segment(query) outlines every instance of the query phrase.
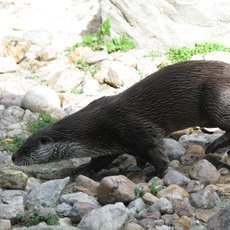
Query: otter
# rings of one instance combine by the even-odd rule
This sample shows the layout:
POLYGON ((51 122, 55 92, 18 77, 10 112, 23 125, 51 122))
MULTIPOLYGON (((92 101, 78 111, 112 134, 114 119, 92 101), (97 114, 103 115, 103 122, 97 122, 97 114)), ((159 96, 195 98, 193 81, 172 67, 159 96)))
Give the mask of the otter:
POLYGON ((218 127, 226 132, 206 148, 206 154, 214 152, 219 148, 226 147, 230 142, 230 65, 224 62, 210 61, 188 61, 168 66, 152 74, 119 94, 112 96, 102 97, 94 101, 84 108, 79 111, 60 120, 54 124, 41 129, 36 133, 30 136, 12 157, 14 164, 19 165, 25 165, 55 161, 72 157, 92 157, 91 162, 78 169, 89 169, 92 167, 102 168, 104 163, 108 163, 116 157, 124 153, 133 155, 150 163, 155 166, 157 176, 167 169, 169 161, 167 156, 162 150, 163 137, 174 131, 194 126, 209 127, 218 127))

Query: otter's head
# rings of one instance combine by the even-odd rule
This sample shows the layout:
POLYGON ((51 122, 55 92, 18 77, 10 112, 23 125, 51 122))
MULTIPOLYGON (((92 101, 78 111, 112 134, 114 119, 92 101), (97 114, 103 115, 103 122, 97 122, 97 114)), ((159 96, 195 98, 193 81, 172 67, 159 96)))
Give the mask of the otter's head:
POLYGON ((60 141, 62 137, 50 129, 50 127, 45 127, 29 137, 26 140, 18 150, 13 154, 12 159, 12 160, 15 165, 22 166, 33 164, 37 164, 50 162, 55 161, 69 157, 67 156, 70 152, 67 144, 62 144, 66 142, 60 141))

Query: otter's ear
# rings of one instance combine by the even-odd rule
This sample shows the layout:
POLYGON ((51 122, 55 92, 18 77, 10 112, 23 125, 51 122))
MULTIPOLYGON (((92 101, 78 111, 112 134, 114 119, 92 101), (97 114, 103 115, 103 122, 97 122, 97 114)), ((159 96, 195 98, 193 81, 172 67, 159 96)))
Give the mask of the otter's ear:
POLYGON ((45 137, 41 137, 40 142, 41 144, 45 144, 53 142, 52 138, 51 138, 47 136, 43 136, 45 137))

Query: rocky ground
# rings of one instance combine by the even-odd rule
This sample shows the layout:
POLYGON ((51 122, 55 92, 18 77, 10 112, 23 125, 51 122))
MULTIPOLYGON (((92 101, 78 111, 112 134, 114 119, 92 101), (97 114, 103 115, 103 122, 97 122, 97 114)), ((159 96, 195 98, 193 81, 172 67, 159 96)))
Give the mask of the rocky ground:
MULTIPOLYGON (((227 149, 221 151, 219 159, 213 158, 207 158, 204 154, 205 147, 223 132, 215 129, 211 134, 204 133, 198 128, 179 131, 164 139, 164 149, 170 160, 170 167, 162 179, 154 177, 154 168, 148 164, 139 169, 133 157, 125 154, 116 159, 109 167, 98 172, 90 172, 86 175, 74 175, 75 168, 90 159, 72 159, 49 164, 18 168, 13 165, 11 159, 11 152, 5 150, 4 146, 0 145, 0 229, 90 229, 112 230, 123 229, 127 230, 156 229, 191 229, 195 230, 212 229, 230 229, 230 161, 227 149)), ((136 49, 126 52, 118 52, 109 54, 105 51, 93 51, 87 47, 82 47, 72 50, 67 49, 80 39, 82 31, 96 28, 91 25, 98 25, 99 21, 98 15, 99 3, 93 0, 85 1, 69 1, 55 2, 54 18, 49 18, 50 7, 44 7, 48 3, 53 4, 52 1, 24 1, 0 1, 0 25, 1 29, 0 38, 1 43, 0 52, 0 138, 10 145, 15 137, 26 138, 29 134, 27 125, 39 118, 37 112, 46 112, 58 119, 79 110, 93 100, 101 96, 117 94, 153 72, 170 63, 166 55, 157 55, 150 50, 136 49), (32 17, 36 18, 33 22, 28 19, 32 17), (9 21, 7 26, 1 22, 9 21), (63 19, 67 25, 61 24, 63 19)), ((206 55, 193 57, 193 59, 220 60, 230 63, 230 53, 213 52, 206 55)))

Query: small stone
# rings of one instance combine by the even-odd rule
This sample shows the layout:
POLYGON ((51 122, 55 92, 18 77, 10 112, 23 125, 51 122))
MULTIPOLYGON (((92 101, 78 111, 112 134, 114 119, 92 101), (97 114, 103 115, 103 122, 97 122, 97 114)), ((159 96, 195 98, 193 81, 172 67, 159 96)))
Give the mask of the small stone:
POLYGON ((45 47, 47 48, 44 48, 39 51, 38 52, 36 55, 36 59, 39 61, 49 61, 53 60, 57 58, 57 52, 53 49, 49 47, 45 47))
POLYGON ((179 219, 179 216, 176 214, 171 215, 173 214, 165 214, 160 217, 164 220, 165 225, 170 226, 175 226, 176 221, 179 219))
POLYGON ((197 208, 202 208, 207 209, 212 208, 217 205, 217 204, 220 200, 219 196, 218 195, 215 191, 204 190, 196 193, 191 193, 190 196, 190 201, 192 205, 193 206, 197 208))
POLYGON ((38 179, 33 177, 29 177, 27 183, 25 190, 27 192, 31 191, 33 189, 41 184, 41 181, 38 179))
POLYGON ((66 217, 66 216, 70 216, 71 212, 73 208, 72 206, 66 203, 62 203, 60 204, 56 207, 56 211, 58 214, 58 215, 66 217))
POLYGON ((192 224, 192 223, 191 219, 186 216, 183 216, 181 217, 177 220, 175 225, 175 229, 190 229, 190 228, 192 224))
POLYGON ((140 78, 137 72, 134 68, 125 66, 125 65, 119 62, 113 62, 110 67, 109 69, 107 78, 105 78, 105 82, 110 85, 111 85, 116 88, 119 88, 123 86, 128 87, 132 85, 140 80, 140 78))
POLYGON ((181 136, 185 135, 190 134, 190 130, 188 129, 184 129, 182 130, 176 131, 170 134, 170 137, 176 140, 177 142, 181 136))
POLYGON ((149 204, 151 204, 155 203, 158 199, 157 197, 148 192, 144 194, 142 198, 143 200, 149 204))
MULTIPOLYGON (((73 229, 74 230, 72 226, 71 219, 66 217, 62 218, 59 218, 58 223, 59 221, 60 226, 65 228, 65 229, 69 230, 73 229)), ((77 230, 76 228, 75 230, 77 230)))
POLYGON ((228 230, 230 225, 230 217, 229 219, 230 213, 230 208, 229 206, 221 210, 209 219, 207 224, 207 228, 210 230, 222 229, 225 230, 225 229, 228 230))
POLYGON ((76 68, 72 69, 71 67, 71 69, 67 69, 54 73, 50 78, 48 82, 48 86, 58 92, 64 92, 69 91, 76 87, 80 86, 81 82, 82 83, 84 75, 85 75, 84 71, 80 70, 76 68))
POLYGON ((79 186, 81 186, 88 189, 91 192, 95 194, 96 194, 97 190, 97 185, 98 187, 99 183, 95 181, 90 178, 87 177, 83 175, 79 175, 75 180, 76 184, 79 186))
POLYGON ((181 158, 181 163, 184 165, 192 165, 197 162, 204 157, 205 153, 205 151, 203 147, 199 145, 193 145, 191 146, 187 149, 185 153, 181 158))
POLYGON ((88 229, 92 230, 105 229, 113 230, 122 229, 128 221, 129 216, 129 212, 128 210, 122 203, 118 202, 118 203, 112 205, 110 204, 98 209, 95 209, 91 211, 83 217, 80 223, 77 227, 81 229, 88 229))
POLYGON ((18 67, 13 57, 11 56, 5 57, 1 57, 0 55, 0 74, 4 73, 15 72, 18 68, 18 67))
POLYGON ((63 190, 71 178, 67 177, 63 179, 51 180, 43 183, 39 186, 35 188, 26 196, 25 197, 25 204, 27 207, 34 206, 44 205, 51 206, 57 205, 56 204, 63 190))
POLYGON ((84 78, 82 86, 83 88, 83 93, 87 95, 93 95, 98 92, 100 91, 100 86, 97 80, 96 80, 90 75, 86 75, 84 78))
POLYGON ((176 170, 177 169, 180 167, 180 162, 177 160, 173 160, 169 162, 169 167, 170 167, 176 170))
POLYGON ((0 230, 10 230, 11 228, 11 224, 10 220, 2 219, 0 219, 0 230))
POLYGON ((46 112, 51 110, 60 108, 60 100, 58 95, 55 91, 48 87, 43 85, 38 85, 27 91, 23 99, 23 101, 22 103, 24 107, 32 111, 37 112, 42 112, 40 111, 46 112))
POLYGON ((24 204, 24 200, 23 202, 24 197, 26 194, 27 193, 21 190, 5 190, 2 192, 0 192, 1 201, 5 204, 11 204, 9 205, 19 206, 24 204))
POLYGON ((126 230, 144 230, 144 228, 138 224, 136 223, 128 223, 128 224, 125 229, 126 230))
POLYGON ((200 211, 195 214, 196 218, 206 223, 207 223, 207 222, 210 218, 216 214, 216 211, 210 210, 202 210, 200 211))
POLYGON ((97 193, 99 202, 103 204, 112 203, 118 202, 118 201, 122 202, 127 203, 135 199, 135 195, 134 191, 135 187, 135 184, 123 175, 119 175, 121 176, 111 176, 103 178, 98 187, 97 188, 97 193))
POLYGON ((22 205, 1 204, 0 205, 0 219, 11 219, 16 217, 19 213, 23 214, 24 212, 24 206, 22 205))
POLYGON ((168 185, 175 184, 179 185, 180 186, 185 186, 189 183, 190 179, 183 174, 175 170, 169 170, 163 178, 164 183, 168 186, 168 185))
POLYGON ((72 205, 77 202, 81 202, 93 205, 99 206, 99 204, 95 198, 81 192, 79 192, 75 193, 65 194, 60 197, 60 201, 72 205))
POLYGON ((87 56, 86 58, 86 62, 91 65, 103 61, 107 59, 111 59, 110 58, 107 52, 103 51, 96 51, 92 53, 93 54, 87 56))
POLYGON ((157 193, 157 197, 159 198, 164 197, 170 200, 177 199, 187 198, 189 197, 189 193, 184 189, 181 187, 177 185, 170 185, 166 188, 161 190, 157 193))
POLYGON ((130 213, 134 215, 138 213, 144 209, 145 209, 145 205, 146 206, 143 200, 144 199, 138 198, 130 202, 127 208, 129 209, 130 213))
POLYGON ((167 199, 163 197, 159 199, 151 206, 154 210, 160 211, 159 212, 162 214, 172 214, 173 212, 173 206, 171 202, 167 199))
POLYGON ((28 178, 27 175, 20 171, 8 170, 2 170, 4 171, 0 171, 0 182, 1 188, 18 189, 24 189, 27 183, 28 178))
POLYGON ((216 184, 218 193, 219 194, 222 196, 230 196, 230 184, 216 184))
POLYGON ((5 93, 7 94, 3 94, 0 98, 0 104, 4 105, 6 109, 7 108, 10 106, 16 106, 21 107, 22 103, 23 96, 22 95, 18 95, 10 93, 5 93))
POLYGON ((230 175, 230 170, 226 168, 222 168, 218 170, 221 176, 230 175))
POLYGON ((53 208, 45 207, 43 207, 39 209, 39 211, 38 215, 41 217, 45 217, 49 215, 54 217, 58 218, 56 212, 53 208))
POLYGON ((175 213, 180 216, 185 216, 189 217, 193 215, 194 211, 194 209, 190 204, 187 199, 175 199, 172 201, 173 205, 174 213, 175 213))
POLYGON ((149 207, 139 212, 137 216, 138 219, 142 219, 146 218, 148 219, 157 220, 161 218, 161 213, 159 211, 155 210, 151 207, 149 207))
POLYGON ((211 163, 204 159, 202 160, 201 160, 194 165, 193 166, 190 172, 190 174, 192 178, 200 181, 205 184, 215 184, 219 181, 220 177, 220 173, 217 170, 211 163))
POLYGON ((170 138, 164 138, 163 141, 163 151, 168 157, 170 161, 175 160, 179 160, 181 157, 185 152, 185 148, 175 140, 170 138))
POLYGON ((73 51, 72 50, 68 56, 69 60, 74 63, 77 63, 79 61, 85 61, 91 56, 94 54, 94 51, 88 47, 79 47, 75 48, 73 51))
POLYGON ((188 184, 187 183, 186 191, 189 191, 187 192, 192 193, 200 191, 204 189, 204 185, 200 183, 202 182, 195 180, 190 180, 188 184))

